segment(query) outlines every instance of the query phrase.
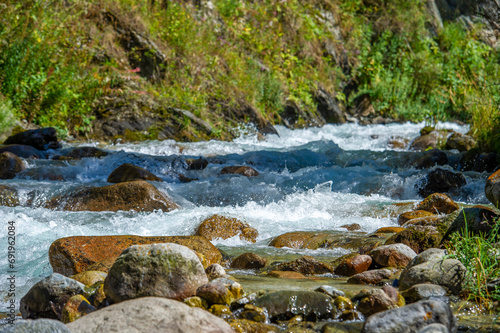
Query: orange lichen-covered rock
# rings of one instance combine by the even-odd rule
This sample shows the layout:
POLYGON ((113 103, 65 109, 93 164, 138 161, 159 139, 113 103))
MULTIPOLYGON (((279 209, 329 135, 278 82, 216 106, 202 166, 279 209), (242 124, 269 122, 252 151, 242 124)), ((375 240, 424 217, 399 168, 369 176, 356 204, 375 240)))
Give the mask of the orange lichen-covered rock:
POLYGON ((197 236, 167 236, 145 237, 130 235, 118 235, 116 236, 80 236, 61 238, 52 243, 49 250, 49 259, 54 272, 69 276, 88 270, 89 266, 106 260, 114 260, 127 248, 133 245, 138 245, 158 243, 173 243, 185 246, 196 252, 201 253, 205 259, 205 268, 212 264, 222 262, 222 256, 220 251, 205 238, 197 236))
POLYGON ((257 230, 251 227, 246 223, 234 218, 227 217, 219 215, 214 215, 203 221, 198 228, 196 235, 205 237, 209 240, 213 240, 218 238, 227 239, 239 235, 240 239, 243 239, 255 243, 258 235, 257 230))
POLYGON ((433 213, 441 213, 448 214, 460 208, 458 204, 453 201, 448 195, 441 193, 434 193, 425 198, 416 208, 416 210, 422 210, 427 211, 433 213))
POLYGON ((391 233, 397 233, 402 231, 406 229, 402 227, 382 227, 375 231, 375 233, 380 233, 384 234, 391 233))
POLYGON ((138 181, 127 182, 101 187, 93 187, 81 189, 64 195, 53 198, 44 204, 44 208, 74 211, 117 211, 121 210, 126 211, 130 210, 143 211, 152 211, 156 210, 169 211, 179 208, 169 197, 147 182, 142 180, 138 181))
POLYGON ((415 211, 411 211, 403 213, 398 217, 398 225, 402 225, 408 221, 413 219, 425 217, 430 216, 434 216, 435 214, 425 210, 417 210, 415 211))

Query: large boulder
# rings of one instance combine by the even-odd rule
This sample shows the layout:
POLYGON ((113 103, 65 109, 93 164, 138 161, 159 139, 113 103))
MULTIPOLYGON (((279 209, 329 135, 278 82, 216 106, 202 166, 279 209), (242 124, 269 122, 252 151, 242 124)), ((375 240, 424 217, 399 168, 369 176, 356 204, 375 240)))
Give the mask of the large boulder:
POLYGON ((493 203, 496 207, 500 209, 500 170, 496 171, 496 172, 489 176, 486 182, 485 189, 485 193, 488 200, 493 203))
POLYGON ((288 320, 298 315, 303 316, 308 321, 316 321, 319 319, 326 319, 331 318, 335 308, 333 299, 324 293, 312 291, 276 291, 262 296, 255 300, 252 304, 258 307, 267 309, 271 321, 275 322, 279 320, 288 320))
POLYGON ((120 183, 134 181, 138 180, 155 181, 162 181, 162 180, 150 172, 141 167, 133 165, 128 163, 124 163, 113 171, 108 177, 106 182, 113 183, 120 183))
POLYGON ((181 333, 195 332, 218 333, 234 333, 233 329, 223 320, 199 308, 194 307, 192 308, 180 302, 171 299, 155 297, 145 297, 115 304, 87 315, 71 323, 67 324, 72 333, 128 332, 143 333, 158 332, 181 333))
POLYGON ((414 333, 428 325, 435 323, 440 323, 447 327, 450 332, 457 332, 457 321, 449 305, 443 302, 431 300, 425 300, 402 307, 374 314, 367 318, 363 328, 362 333, 414 333))
POLYGON ((1 332, 4 333, 67 333, 72 333, 62 322, 58 320, 48 319, 26 320, 16 319, 14 324, 12 325, 9 324, 2 326, 1 332))
POLYGON ((436 168, 427 174, 425 178, 421 180, 418 191, 422 197, 426 197, 432 194, 437 192, 441 193, 459 189, 467 183, 464 175, 460 173, 456 173, 445 169, 440 168, 436 168))
POLYGON ((24 319, 34 319, 41 318, 60 319, 62 312, 62 308, 72 295, 83 294, 85 286, 81 283, 57 273, 54 273, 43 279, 33 286, 24 297, 20 300, 20 311, 24 319))
POLYGON ((417 284, 426 283, 430 283, 439 285, 445 288, 449 292, 456 295, 460 293, 462 289, 465 277, 466 269, 462 263, 455 259, 435 259, 413 266, 408 266, 402 273, 399 282, 399 286, 400 290, 404 291, 417 284))
POLYGON ((213 215, 202 222, 196 231, 196 235, 205 237, 209 240, 219 239, 217 238, 226 239, 239 235, 240 239, 255 243, 259 232, 246 223, 234 218, 227 217, 219 215, 213 215))
POLYGON ((4 185, 0 185, 0 206, 5 206, 12 207, 17 206, 20 204, 17 190, 11 187, 4 185))
POLYGON ((145 181, 135 181, 122 183, 101 187, 93 187, 81 189, 61 196, 56 197, 48 201, 44 205, 45 208, 74 211, 127 211, 131 210, 142 211, 148 211, 161 210, 167 212, 180 208, 173 200, 152 185, 145 181))
POLYGON ((104 291, 111 302, 116 303, 135 298, 151 296, 165 297, 180 300, 195 295, 197 287, 209 282, 203 267, 195 252, 184 246, 170 243, 158 244, 134 245, 125 250, 116 260, 109 272, 104 283, 104 291))
POLYGON ((427 197, 421 202, 417 205, 416 210, 422 210, 427 211, 433 213, 438 213, 449 214, 459 209, 461 207, 453 201, 448 195, 441 193, 433 193, 427 197))
POLYGON ((0 179, 11 179, 15 177, 18 173, 22 171, 26 168, 23 162, 19 157, 12 153, 8 152, 4 152, 0 154, 0 179))
POLYGON ((393 244, 381 246, 374 249, 369 254, 373 259, 374 262, 383 267, 387 267, 404 268, 417 254, 411 248, 406 245, 399 243, 397 244, 393 244))
POLYGON ((410 146, 410 150, 423 151, 430 149, 439 148, 444 147, 448 136, 449 135, 448 131, 444 130, 434 130, 429 133, 422 135, 418 137, 412 142, 410 146))
POLYGON ((58 142, 56 130, 51 127, 46 128, 36 129, 18 133, 7 138, 4 143, 6 145, 15 144, 26 145, 31 146, 39 150, 57 149, 61 147, 61 144, 58 142))
POLYGON ((280 264, 277 265, 276 269, 282 271, 291 271, 298 272, 302 274, 319 274, 332 273, 335 271, 331 265, 321 262, 314 258, 310 256, 304 256, 293 261, 280 264))
POLYGON ((498 165, 499 161, 499 156, 495 153, 483 153, 479 148, 475 148, 468 151, 461 157, 460 162, 460 171, 466 171, 489 172, 489 173, 493 172, 498 165))
POLYGON ((54 271, 69 276, 83 272, 91 268, 95 270, 102 270, 106 271, 105 267, 110 267, 116 258, 127 248, 133 245, 140 245, 158 243, 173 243, 185 246, 202 255, 205 261, 205 267, 222 262, 222 256, 219 250, 205 238, 198 236, 162 236, 146 237, 126 235, 118 235, 116 236, 77 236, 61 238, 53 242, 49 249, 49 260, 54 271))

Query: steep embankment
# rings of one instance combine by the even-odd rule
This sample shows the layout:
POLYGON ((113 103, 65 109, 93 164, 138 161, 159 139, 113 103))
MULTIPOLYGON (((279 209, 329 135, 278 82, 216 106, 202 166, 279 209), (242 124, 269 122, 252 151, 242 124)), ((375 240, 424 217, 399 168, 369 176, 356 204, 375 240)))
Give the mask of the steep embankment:
POLYGON ((384 0, 245 1, 233 0, 203 1, 133 0, 23 1, 7 0, 0 8, 0 130, 8 129, 14 118, 43 126, 56 126, 60 132, 76 137, 112 140, 118 138, 129 140, 173 138, 183 140, 233 137, 229 128, 243 122, 252 122, 265 134, 273 129, 268 124, 280 123, 293 127, 358 120, 364 123, 386 122, 392 119, 429 120, 458 119, 472 123, 473 133, 485 148, 500 151, 498 136, 500 131, 499 100, 498 6, 495 1, 460 1, 452 7, 446 0, 384 0))

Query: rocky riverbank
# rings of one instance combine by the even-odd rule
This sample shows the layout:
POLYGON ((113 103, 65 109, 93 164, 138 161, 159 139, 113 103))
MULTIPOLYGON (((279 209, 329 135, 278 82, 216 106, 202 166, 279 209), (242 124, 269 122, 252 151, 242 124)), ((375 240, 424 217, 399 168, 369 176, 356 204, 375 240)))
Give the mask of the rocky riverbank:
MULTIPOLYGON (((471 142, 465 135, 425 128, 410 146, 427 151, 410 153, 404 161, 410 168, 429 170, 416 184, 423 201, 388 202, 369 214, 392 217, 398 223, 368 232, 355 231, 363 228, 354 222, 342 225, 336 230, 300 230, 278 233, 255 251, 240 250, 229 253, 212 241, 238 239, 246 244, 260 242, 259 229, 244 220, 220 213, 207 216, 197 224, 191 235, 159 235, 139 236, 118 234, 105 236, 69 236, 53 241, 48 252, 52 273, 33 285, 20 301, 20 312, 24 320, 17 321, 16 326, 6 326, 6 331, 94 332, 113 331, 148 332, 155 330, 173 332, 446 332, 464 331, 469 327, 485 332, 498 330, 487 316, 477 325, 463 321, 463 312, 456 308, 473 309, 476 305, 462 300, 466 267, 457 260, 449 257, 444 249, 452 233, 467 230, 474 234, 489 234, 499 217, 500 177, 495 156, 471 150, 469 146, 452 142, 471 142), (488 171, 484 194, 493 205, 466 205, 456 203, 451 197, 465 187, 470 177, 463 174, 474 168, 476 172, 488 171), (299 251, 292 255, 266 254, 267 249, 299 251), (328 251, 342 248, 345 254, 329 259, 328 251), (436 149, 455 148, 455 154, 436 149), (431 143, 418 144, 431 137, 431 143)), ((163 177, 132 163, 122 163, 107 174, 105 184, 66 187, 47 197, 20 194, 14 186, 2 185, 0 192, 2 205, 12 207, 24 206, 45 211, 96 212, 109 212, 109 218, 122 211, 134 211, 143 214, 160 211, 166 213, 181 210, 190 204, 162 190, 163 177)), ((50 129, 20 134, 21 139, 10 138, 2 153, 3 180, 29 176, 39 182, 64 182, 73 176, 65 171, 71 163, 85 159, 103 159, 117 153, 93 147, 62 149, 50 129), (50 163, 62 163, 56 166, 32 168, 33 158, 51 158, 50 163)), ((182 172, 171 173, 170 178, 182 184, 195 184, 215 159, 187 158, 182 161, 182 172)), ((265 179, 267 173, 253 165, 226 165, 218 171, 220 177, 242 180, 265 179)), ((500 310, 496 304, 492 312, 500 310)))

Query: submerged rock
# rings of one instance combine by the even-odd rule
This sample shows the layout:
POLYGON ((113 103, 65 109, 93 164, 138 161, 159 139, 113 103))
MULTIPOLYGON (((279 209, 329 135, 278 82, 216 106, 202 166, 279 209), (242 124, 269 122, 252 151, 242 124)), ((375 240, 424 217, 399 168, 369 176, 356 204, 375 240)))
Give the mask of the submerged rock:
POLYGON ((231 268, 244 269, 257 269, 265 267, 267 263, 267 259, 256 254, 252 253, 243 253, 232 260, 231 264, 231 268))
POLYGON ((197 287, 209 282, 203 267, 195 252, 185 246, 169 243, 162 244, 134 245, 126 249, 115 261, 104 283, 104 292, 113 303, 117 303, 136 298, 150 296, 165 297, 180 300, 195 295, 197 287))
POLYGON ((498 170, 498 171, 489 176, 486 182, 485 189, 485 193, 488 200, 494 205, 498 208, 500 209, 500 170, 498 170))
POLYGON ((205 237, 209 240, 219 239, 217 238, 226 239, 239 235, 240 238, 250 242, 255 243, 259 232, 246 223, 234 218, 227 217, 219 215, 213 215, 202 222, 196 231, 196 235, 205 237))
POLYGON ((427 197, 421 202, 417 205, 416 210, 424 210, 433 213, 438 213, 449 214, 460 208, 459 205, 454 202, 448 195, 441 193, 433 193, 427 197))
POLYGON ((221 171, 221 174, 237 174, 242 175, 248 177, 252 177, 259 176, 259 173, 254 169, 250 167, 246 166, 226 166, 228 167, 224 167, 221 171))
POLYGON ((14 144, 26 145, 31 146, 39 150, 57 149, 61 147, 61 145, 58 141, 55 128, 50 127, 40 129, 30 130, 18 133, 7 138, 4 143, 5 145, 14 144))
POLYGON ((133 245, 140 245, 158 243, 173 243, 186 246, 192 250, 202 254, 205 260, 205 266, 207 267, 212 264, 222 262, 222 256, 219 250, 204 237, 196 236, 163 236, 147 237, 123 235, 115 236, 78 236, 61 238, 53 242, 49 249, 49 259, 54 272, 60 273, 66 275, 73 275, 87 270, 91 265, 101 263, 107 259, 106 266, 113 263, 118 256, 127 248, 133 245))
POLYGON ((304 256, 300 258, 290 262, 284 263, 277 265, 276 269, 282 271, 293 271, 298 272, 302 274, 319 274, 332 273, 335 271, 331 265, 321 262, 314 258, 309 256, 304 256))
POLYGON ((130 210, 141 211, 148 211, 161 210, 167 212, 180 208, 177 204, 172 201, 168 196, 160 191, 155 187, 145 181, 140 180, 101 187, 93 187, 77 190, 64 195, 53 198, 45 203, 43 207, 52 209, 74 211, 126 211, 130 210))
POLYGON ((137 299, 131 300, 112 305, 87 315, 67 325, 72 333, 132 332, 170 332, 174 333, 189 332, 224 333, 234 333, 233 329, 223 320, 209 313, 209 312, 196 307, 190 307, 185 304, 171 299, 156 297, 144 297, 137 299))
POLYGON ((12 153, 8 152, 4 152, 0 154, 0 179, 13 179, 15 176, 26 168, 23 162, 19 157, 12 153))
POLYGON ((137 166, 127 163, 120 166, 113 171, 108 177, 106 182, 113 183, 120 183, 140 180, 153 181, 157 181, 161 182, 162 180, 153 174, 141 167, 137 166))
POLYGON ((331 317, 335 309, 333 299, 323 293, 311 291, 276 291, 260 297, 252 303, 256 306, 267 309, 269 315, 272 322, 279 320, 288 320, 297 315, 303 315, 307 321, 316 321, 320 319, 326 319, 331 317))
POLYGON ((85 286, 81 283, 57 273, 54 273, 49 276, 36 283, 20 301, 20 309, 23 319, 35 319, 40 318, 61 319, 62 308, 71 296, 84 293, 85 286))
POLYGON ((402 307, 378 313, 368 317, 363 327, 362 333, 406 333, 417 332, 424 327, 434 323, 440 323, 447 327, 450 332, 457 332, 457 321, 449 305, 443 302, 431 300, 425 300, 402 307))
POLYGON ((4 206, 11 207, 17 206, 20 204, 17 190, 11 187, 4 185, 0 185, 0 206, 4 206))
POLYGON ((307 277, 303 274, 298 272, 292 271, 284 271, 272 270, 274 271, 270 271, 267 275, 271 277, 279 278, 284 279, 307 279, 307 277))
POLYGON ((89 158, 101 158, 109 155, 109 153, 101 149, 94 147, 74 147, 76 148, 72 148, 64 155, 67 157, 76 159, 89 158))

